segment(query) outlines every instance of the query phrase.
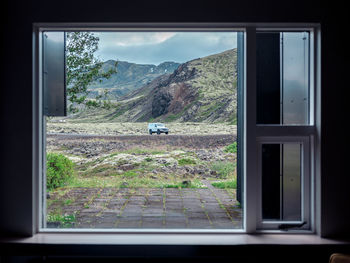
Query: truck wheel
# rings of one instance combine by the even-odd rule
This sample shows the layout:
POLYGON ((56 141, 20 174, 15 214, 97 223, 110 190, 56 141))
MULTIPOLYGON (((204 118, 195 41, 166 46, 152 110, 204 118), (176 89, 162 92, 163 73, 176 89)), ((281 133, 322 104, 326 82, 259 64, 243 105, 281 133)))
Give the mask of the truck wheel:
POLYGON ((149 133, 151 136, 152 134, 152 130, 150 128, 149 133))
POLYGON ((169 132, 165 132, 166 136, 168 133, 169 132))
POLYGON ((160 135, 160 130, 157 130, 157 135, 160 135))

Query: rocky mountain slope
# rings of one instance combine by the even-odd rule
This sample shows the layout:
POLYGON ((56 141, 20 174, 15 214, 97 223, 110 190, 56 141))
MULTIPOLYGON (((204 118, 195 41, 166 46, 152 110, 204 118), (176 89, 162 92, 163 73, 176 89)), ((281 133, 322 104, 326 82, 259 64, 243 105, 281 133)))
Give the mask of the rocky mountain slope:
POLYGON ((171 74, 181 64, 173 62, 164 62, 158 65, 159 66, 148 64, 138 64, 121 61, 109 60, 103 63, 101 70, 105 72, 113 68, 114 69, 117 61, 117 73, 113 74, 109 79, 105 79, 101 82, 96 82, 89 87, 91 97, 95 97, 98 93, 100 91, 104 89, 108 89, 113 99, 116 99, 149 83, 154 79, 159 76, 165 74, 171 74))
POLYGON ((142 87, 120 98, 120 99, 111 110, 90 110, 75 116, 82 121, 91 121, 142 122, 158 121, 165 122, 226 122, 235 123, 236 119, 237 95, 237 49, 232 49, 221 53, 193 60, 180 65, 172 74, 167 74, 161 75, 142 87))

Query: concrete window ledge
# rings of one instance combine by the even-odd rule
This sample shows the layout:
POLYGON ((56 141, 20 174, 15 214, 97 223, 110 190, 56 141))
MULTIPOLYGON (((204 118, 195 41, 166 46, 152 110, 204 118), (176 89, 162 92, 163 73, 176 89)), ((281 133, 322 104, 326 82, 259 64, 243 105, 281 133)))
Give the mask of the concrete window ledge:
POLYGON ((330 256, 334 253, 341 253, 350 254, 350 240, 330 239, 311 234, 259 234, 255 235, 243 234, 152 234, 81 233, 40 233, 32 237, 22 238, 0 238, 0 255, 17 255, 59 258, 63 257, 74 262, 86 262, 83 260, 92 257, 97 258, 99 262, 103 263, 102 258, 122 258, 127 262, 133 259, 144 259, 148 262, 154 262, 155 259, 179 262, 199 262, 203 263, 210 262, 259 262, 265 259, 271 262, 283 262, 275 255, 282 255, 284 262, 328 262, 330 256), (76 261, 78 259, 83 261, 76 261))
POLYGON ((15 244, 30 244, 81 245, 169 245, 350 245, 350 240, 340 239, 322 238, 317 235, 309 234, 258 234, 254 235, 246 234, 163 234, 135 234, 129 233, 125 234, 107 233, 40 233, 31 237, 15 238, 0 238, 0 243, 15 244))

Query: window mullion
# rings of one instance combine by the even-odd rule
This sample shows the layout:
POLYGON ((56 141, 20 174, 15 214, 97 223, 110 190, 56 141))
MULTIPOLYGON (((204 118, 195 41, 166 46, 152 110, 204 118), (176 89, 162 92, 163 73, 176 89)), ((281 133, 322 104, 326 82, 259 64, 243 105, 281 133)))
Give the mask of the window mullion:
POLYGON ((256 27, 247 27, 246 32, 245 50, 246 54, 246 64, 245 77, 246 81, 245 98, 245 128, 244 126, 245 134, 245 156, 244 160, 245 174, 245 197, 246 203, 244 219, 245 217, 245 229, 247 233, 253 233, 256 231, 257 209, 258 200, 257 191, 258 187, 257 180, 257 167, 256 165, 257 161, 256 122, 256 27))

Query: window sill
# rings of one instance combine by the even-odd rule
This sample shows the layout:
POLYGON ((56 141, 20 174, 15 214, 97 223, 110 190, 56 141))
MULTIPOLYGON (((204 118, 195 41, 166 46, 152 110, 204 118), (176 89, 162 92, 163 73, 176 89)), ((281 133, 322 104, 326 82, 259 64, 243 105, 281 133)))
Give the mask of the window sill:
POLYGON ((255 235, 241 234, 105 234, 77 233, 73 234, 61 233, 41 233, 28 238, 0 238, 0 249, 5 255, 48 256, 61 258, 62 256, 70 258, 75 262, 77 257, 82 258, 99 257, 122 258, 128 263, 128 259, 142 258, 149 259, 151 263, 156 259, 177 259, 183 262, 213 262, 219 260, 223 262, 230 262, 234 259, 244 262, 259 262, 263 259, 271 259, 271 255, 287 255, 291 262, 300 262, 300 255, 309 260, 304 262, 326 262, 331 254, 335 251, 344 253, 350 249, 350 240, 328 239, 311 234, 259 234, 255 235))
POLYGON ((0 244, 14 244, 67 245, 350 245, 350 240, 323 238, 314 234, 226 234, 185 234, 173 233, 161 234, 138 234, 128 233, 124 234, 106 233, 40 233, 31 237, 19 238, 0 238, 0 244))

